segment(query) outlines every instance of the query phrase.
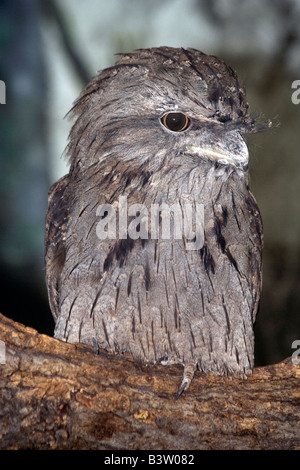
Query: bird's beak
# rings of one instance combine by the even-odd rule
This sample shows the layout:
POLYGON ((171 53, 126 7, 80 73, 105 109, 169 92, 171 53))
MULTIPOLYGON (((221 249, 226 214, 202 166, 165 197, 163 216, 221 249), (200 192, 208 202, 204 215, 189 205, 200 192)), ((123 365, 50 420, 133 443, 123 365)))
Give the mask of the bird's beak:
POLYGON ((229 135, 230 133, 223 139, 217 140, 211 145, 188 145, 186 148, 189 153, 196 154, 200 157, 203 158, 226 165, 231 165, 237 167, 244 167, 248 166, 249 156, 248 148, 242 136, 238 132, 234 132, 234 135, 229 135))

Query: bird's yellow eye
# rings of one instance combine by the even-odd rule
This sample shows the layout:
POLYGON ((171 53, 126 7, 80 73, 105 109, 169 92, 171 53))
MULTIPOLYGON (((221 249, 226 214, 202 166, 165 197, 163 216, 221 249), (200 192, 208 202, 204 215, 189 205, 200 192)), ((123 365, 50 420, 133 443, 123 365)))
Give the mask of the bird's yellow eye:
POLYGON ((188 117, 184 114, 179 112, 172 112, 165 114, 161 119, 161 123, 168 129, 174 132, 181 132, 185 130, 189 127, 190 121, 188 117))

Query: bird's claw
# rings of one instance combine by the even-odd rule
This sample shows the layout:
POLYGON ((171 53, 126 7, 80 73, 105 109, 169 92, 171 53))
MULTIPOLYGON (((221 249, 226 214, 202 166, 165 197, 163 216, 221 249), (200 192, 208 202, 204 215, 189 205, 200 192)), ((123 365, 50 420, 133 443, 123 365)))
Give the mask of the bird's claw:
POLYGON ((196 368, 194 364, 188 364, 186 367, 185 365, 183 379, 179 388, 175 396, 175 400, 176 400, 180 397, 183 392, 187 390, 192 380, 194 375, 195 369, 196 368))

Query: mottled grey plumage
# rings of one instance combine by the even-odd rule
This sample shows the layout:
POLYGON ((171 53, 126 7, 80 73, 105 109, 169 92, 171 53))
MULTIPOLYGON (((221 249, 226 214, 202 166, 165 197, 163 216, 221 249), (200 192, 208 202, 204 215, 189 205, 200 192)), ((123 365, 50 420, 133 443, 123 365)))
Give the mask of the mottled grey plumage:
POLYGON ((249 374, 253 368, 254 344, 253 330, 261 289, 262 224, 257 205, 248 187, 248 151, 241 134, 255 131, 255 125, 249 114, 244 92, 231 68, 218 59, 195 50, 163 47, 123 54, 116 65, 101 72, 83 91, 71 112, 78 117, 71 131, 68 149, 70 172, 51 187, 46 226, 46 275, 51 308, 56 322, 55 337, 66 341, 93 344, 112 352, 130 352, 134 358, 147 362, 184 365, 184 377, 178 395, 188 387, 196 368, 218 374, 249 374), (96 208, 108 202, 116 208, 120 196, 125 196, 128 204, 141 203, 148 207, 155 203, 204 204, 204 244, 200 250, 186 250, 186 239, 131 239, 98 239, 97 225, 101 219, 96 208), (188 126, 181 132, 167 129, 161 117, 171 112, 182 113, 188 117, 188 126))

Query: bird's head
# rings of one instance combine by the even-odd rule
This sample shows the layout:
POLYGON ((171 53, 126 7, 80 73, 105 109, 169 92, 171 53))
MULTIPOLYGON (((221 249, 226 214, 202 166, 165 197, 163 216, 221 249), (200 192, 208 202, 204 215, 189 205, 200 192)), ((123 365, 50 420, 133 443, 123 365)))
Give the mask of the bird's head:
POLYGON ((99 73, 85 89, 75 103, 72 112, 77 115, 77 119, 71 131, 68 149, 72 166, 86 168, 113 156, 138 167, 146 165, 153 171, 160 169, 167 159, 169 164, 195 166, 204 161, 246 170, 248 166, 248 151, 243 134, 255 131, 255 124, 249 113, 244 90, 239 83, 235 72, 222 61, 215 57, 193 49, 161 47, 160 48, 142 49, 129 54, 123 54, 115 65, 99 73))

